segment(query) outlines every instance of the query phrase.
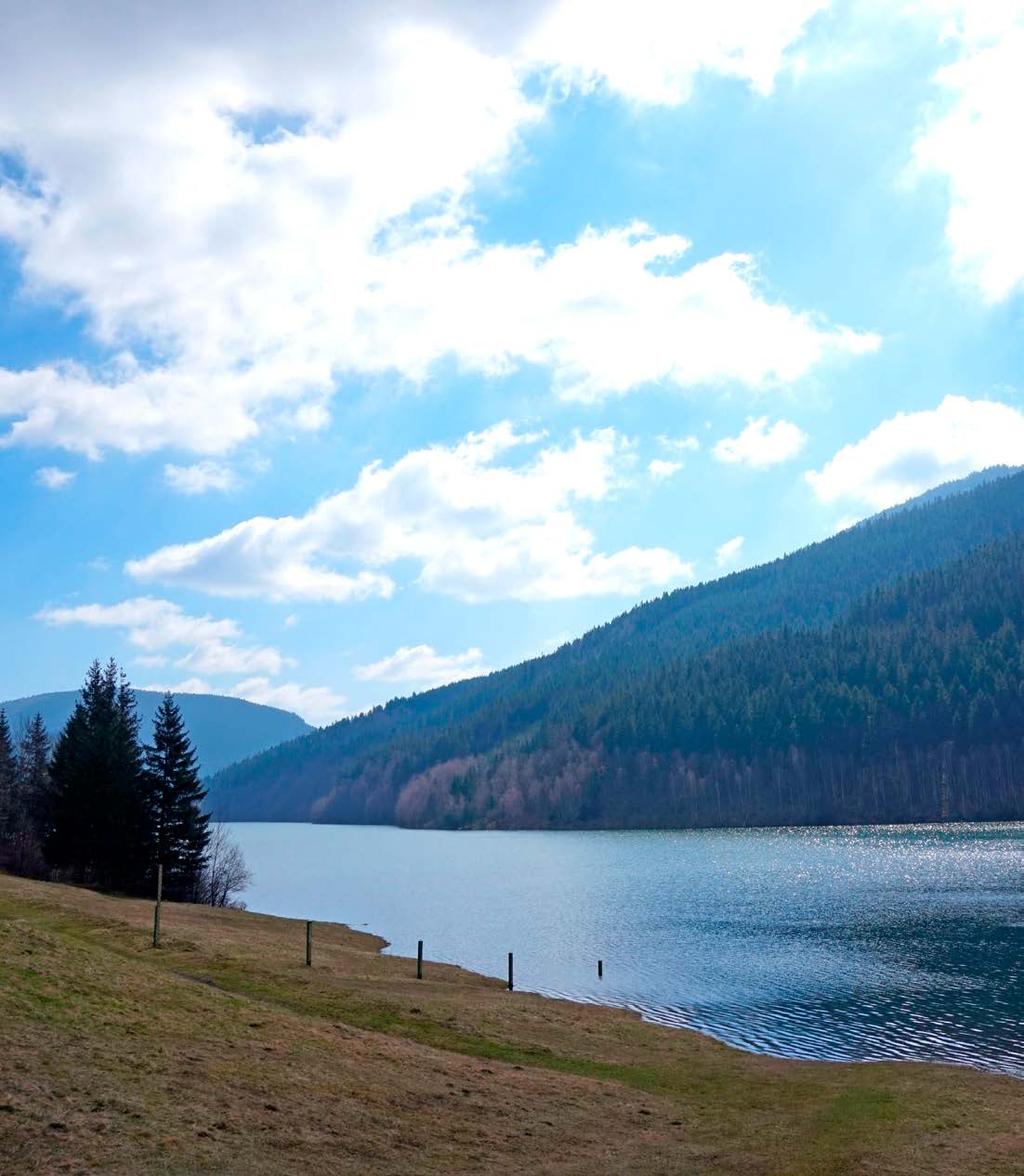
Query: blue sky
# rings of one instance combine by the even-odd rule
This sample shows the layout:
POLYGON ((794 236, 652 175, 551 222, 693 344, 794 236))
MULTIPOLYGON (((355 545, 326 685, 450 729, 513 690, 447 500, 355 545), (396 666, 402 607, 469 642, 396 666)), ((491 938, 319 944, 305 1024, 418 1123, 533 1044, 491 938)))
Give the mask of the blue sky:
POLYGON ((459 3, 243 5, 43 3, 4 17, 8 64, 0 78, 0 514, 7 551, 0 586, 0 698, 75 686, 92 656, 117 655, 138 685, 211 690, 283 705, 320 724, 387 698, 535 655, 660 592, 777 556, 936 484, 991 464, 1024 461, 1022 168, 1014 121, 1024 99, 1024 3, 828 4, 814 0, 707 5, 540 0, 500 9, 459 3))

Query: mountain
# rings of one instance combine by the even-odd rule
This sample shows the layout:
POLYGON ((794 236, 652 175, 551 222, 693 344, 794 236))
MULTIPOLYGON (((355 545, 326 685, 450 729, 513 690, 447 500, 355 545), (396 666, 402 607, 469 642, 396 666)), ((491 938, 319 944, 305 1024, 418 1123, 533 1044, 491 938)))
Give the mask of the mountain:
MULTIPOLYGON (((401 823, 450 826, 591 826, 774 823, 796 819, 797 806, 784 799, 785 739, 772 777, 765 784, 750 748, 712 747, 714 761, 692 760, 686 727, 656 725, 655 713, 671 713, 681 687, 705 665, 727 667, 731 681, 753 672, 760 652, 750 639, 771 634, 788 643, 851 623, 872 593, 888 588, 907 592, 913 576, 939 569, 1024 531, 1024 473, 1006 473, 912 503, 760 567, 672 593, 640 606, 549 655, 490 675, 398 700, 271 750, 219 773, 211 783, 211 800, 219 814, 234 818, 401 823), (728 755, 750 786, 715 801, 704 789, 719 778, 728 755), (659 793, 651 781, 670 778, 669 763, 682 758, 694 778, 688 797, 673 789, 659 793), (721 649, 740 663, 712 659, 721 649), (636 737, 622 734, 633 724, 636 737)), ((901 819, 898 808, 884 789, 875 819, 901 819)), ((787 691, 775 691, 776 719, 782 724, 787 691)), ((771 654, 776 672, 798 645, 771 654)), ((801 813, 825 811, 804 797, 801 813)), ((790 744, 799 752, 804 746, 797 728, 790 744)), ((866 642, 874 632, 867 624, 858 630, 866 642)), ((831 819, 846 819, 830 807, 831 819)))
POLYGON ((897 513, 907 509, 912 509, 940 499, 963 493, 982 485, 1021 472, 1024 467, 1000 465, 981 470, 956 481, 938 485, 907 502, 888 509, 883 514, 897 513))
MULTIPOLYGON (((265 750, 277 744, 309 733, 313 729, 297 715, 280 709, 225 696, 182 693, 176 697, 187 728, 196 748, 203 775, 211 774, 239 760, 265 750)), ((78 695, 78 691, 60 691, 0 702, 15 733, 37 713, 41 714, 51 737, 55 737, 68 719, 78 695)), ((158 692, 135 690, 144 741, 149 738, 154 714, 163 695, 158 692)))

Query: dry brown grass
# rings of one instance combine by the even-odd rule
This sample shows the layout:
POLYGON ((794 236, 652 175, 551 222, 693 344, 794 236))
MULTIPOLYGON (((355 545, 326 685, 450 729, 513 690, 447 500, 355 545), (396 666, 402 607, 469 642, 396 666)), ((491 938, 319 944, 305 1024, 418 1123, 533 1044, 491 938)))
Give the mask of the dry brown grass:
POLYGON ((303 924, 247 913, 165 904, 163 948, 149 947, 152 904, 0 876, 0 1173, 246 1174, 325 1173, 734 1173, 797 1176, 884 1173, 1010 1174, 1024 1172, 1024 1083, 952 1068, 914 1065, 839 1065, 781 1062, 741 1053, 694 1034, 650 1026, 623 1012, 505 992, 498 982, 434 964, 419 983, 410 961, 379 955, 381 940, 332 925, 317 925, 313 968, 303 967, 303 924))

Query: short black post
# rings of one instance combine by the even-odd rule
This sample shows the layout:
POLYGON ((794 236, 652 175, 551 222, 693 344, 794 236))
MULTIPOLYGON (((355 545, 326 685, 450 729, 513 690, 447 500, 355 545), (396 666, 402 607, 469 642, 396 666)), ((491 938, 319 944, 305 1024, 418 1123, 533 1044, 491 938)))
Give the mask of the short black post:
POLYGON ((423 974, 423 941, 419 939, 417 947, 417 963, 416 976, 417 980, 422 980, 423 974))
POLYGON ((513 966, 513 952, 508 952, 508 990, 512 992, 514 987, 513 966))
POLYGON ((603 960, 599 959, 597 963, 597 974, 599 979, 603 979, 603 960))
POLYGON ((152 944, 154 948, 159 948, 160 944, 160 936, 161 928, 160 924, 162 896, 163 868, 162 863, 159 863, 157 873, 157 887, 156 902, 154 911, 153 934, 152 944))
POLYGON ((312 929, 313 925, 312 921, 306 921, 306 951, 305 966, 310 967, 312 960, 312 929))

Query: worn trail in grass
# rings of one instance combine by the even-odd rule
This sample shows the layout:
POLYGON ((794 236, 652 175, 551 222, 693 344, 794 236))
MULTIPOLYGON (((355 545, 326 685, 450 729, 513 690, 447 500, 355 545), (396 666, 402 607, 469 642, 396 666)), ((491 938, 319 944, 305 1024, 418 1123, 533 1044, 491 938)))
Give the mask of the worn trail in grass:
POLYGON ((699 1035, 647 1025, 626 1012, 505 992, 501 984, 448 966, 430 965, 419 983, 409 961, 379 954, 382 940, 333 925, 316 926, 313 968, 304 967, 304 924, 258 914, 165 904, 162 949, 150 947, 151 904, 0 875, 0 1171, 147 1173, 631 1173, 739 1173, 817 1176, 852 1173, 1024 1173, 1024 1082, 947 1067, 899 1064, 860 1065, 784 1062, 740 1053, 699 1035))

